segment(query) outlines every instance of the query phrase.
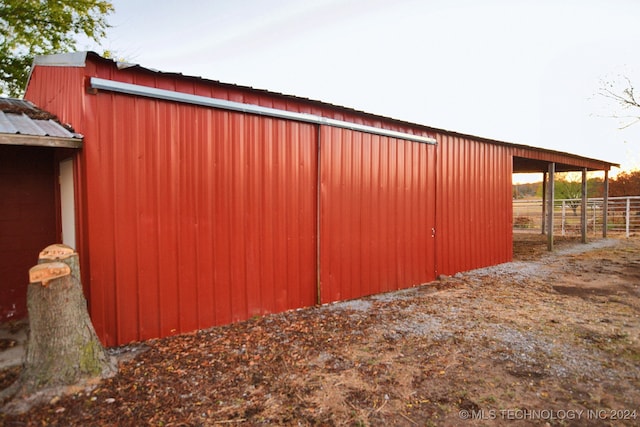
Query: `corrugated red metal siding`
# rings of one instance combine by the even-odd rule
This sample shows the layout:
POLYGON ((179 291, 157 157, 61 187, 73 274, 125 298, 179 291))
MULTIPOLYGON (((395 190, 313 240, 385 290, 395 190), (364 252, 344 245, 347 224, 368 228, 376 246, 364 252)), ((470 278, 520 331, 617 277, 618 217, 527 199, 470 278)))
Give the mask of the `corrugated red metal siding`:
POLYGON ((437 220, 437 245, 436 268, 438 274, 450 274, 509 261, 512 259, 512 216, 511 193, 512 159, 507 148, 447 134, 437 134, 438 141, 437 220))
POLYGON ((312 305, 316 298, 317 223, 320 219, 321 301, 327 302, 411 286, 435 279, 436 272, 448 274, 511 260, 511 157, 507 148, 445 133, 435 134, 439 146, 404 141, 348 130, 316 126, 111 93, 85 94, 85 75, 313 114, 425 135, 425 129, 301 100, 206 81, 159 74, 138 69, 118 70, 109 62, 88 60, 86 68, 46 67, 46 73, 34 70, 29 98, 56 113, 85 135, 85 145, 78 165, 79 217, 84 274, 89 273, 91 314, 98 333, 109 346, 238 320, 262 313, 312 305), (318 178, 322 182, 318 207, 318 178))
POLYGON ((403 132, 426 136, 432 134, 420 126, 414 126, 357 111, 329 105, 310 100, 244 87, 175 74, 152 72, 144 68, 136 67, 117 69, 112 61, 98 60, 90 55, 87 64, 88 75, 111 80, 157 88, 177 91, 183 93, 210 97, 296 112, 314 114, 320 116, 403 132))
MULTIPOLYGON (((56 114, 62 123, 73 124, 74 129, 78 132, 88 128, 85 124, 85 117, 92 113, 85 103, 85 88, 84 84, 86 69, 78 67, 33 67, 30 79, 25 95, 25 99, 34 102, 38 107, 56 114)), ((80 255, 80 263, 84 289, 89 305, 91 305, 90 290, 89 258, 86 254, 86 228, 84 224, 86 208, 83 204, 85 189, 85 175, 82 161, 78 161, 82 153, 76 152, 74 156, 74 189, 76 197, 76 249, 80 255)))
POLYGON ((321 217, 320 231, 321 301, 325 303, 409 287, 435 279, 434 241, 431 228, 435 226, 435 146, 322 126, 321 131, 321 217))
POLYGON ((160 79, 146 73, 119 73, 110 66, 88 62, 86 68, 44 67, 34 70, 28 98, 56 113, 86 136, 80 160, 81 186, 78 215, 85 243, 82 253, 84 273, 90 272, 84 284, 90 287, 90 306, 93 324, 107 346, 177 333, 248 318, 254 315, 313 305, 316 301, 317 128, 311 125, 110 93, 85 94, 85 74, 111 78, 116 75, 123 81, 185 91, 206 92, 207 88, 160 79))
POLYGON ((64 123, 72 124, 76 130, 85 127, 83 121, 86 113, 84 100, 85 90, 84 82, 86 69, 81 67, 34 67, 25 94, 24 98, 35 103, 40 108, 53 113, 64 123))
POLYGON ((91 279, 94 321, 110 344, 171 334, 248 318, 255 315, 315 304, 316 192, 316 130, 314 126, 135 97, 100 93, 95 98, 96 126, 101 128, 99 139, 86 139, 86 167, 88 171, 87 194, 91 279))

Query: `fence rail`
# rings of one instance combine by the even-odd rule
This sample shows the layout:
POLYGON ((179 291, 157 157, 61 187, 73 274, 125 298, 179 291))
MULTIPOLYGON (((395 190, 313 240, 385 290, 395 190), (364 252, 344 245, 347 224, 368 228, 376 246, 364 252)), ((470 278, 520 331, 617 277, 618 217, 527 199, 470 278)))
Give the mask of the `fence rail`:
MULTIPOLYGON (((628 237, 633 233, 640 232, 640 196, 627 196, 625 197, 609 197, 608 201, 607 222, 607 232, 623 233, 628 237)), ((581 199, 561 199, 554 202, 554 234, 568 235, 580 234, 581 199)), ((534 200, 513 200, 513 225, 514 231, 531 231, 538 230, 542 233, 542 199, 534 200)), ((587 202, 587 234, 602 234, 604 202, 602 198, 589 198, 587 202)))

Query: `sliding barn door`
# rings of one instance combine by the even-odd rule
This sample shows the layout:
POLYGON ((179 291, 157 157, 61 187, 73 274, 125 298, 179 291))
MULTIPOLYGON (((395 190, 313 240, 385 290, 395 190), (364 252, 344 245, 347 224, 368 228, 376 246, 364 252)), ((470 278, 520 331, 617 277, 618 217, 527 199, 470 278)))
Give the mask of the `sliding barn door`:
POLYGON ((368 134, 357 131, 321 126, 320 134, 320 301, 324 303, 410 287, 433 280, 435 276, 435 149, 433 145, 368 134))

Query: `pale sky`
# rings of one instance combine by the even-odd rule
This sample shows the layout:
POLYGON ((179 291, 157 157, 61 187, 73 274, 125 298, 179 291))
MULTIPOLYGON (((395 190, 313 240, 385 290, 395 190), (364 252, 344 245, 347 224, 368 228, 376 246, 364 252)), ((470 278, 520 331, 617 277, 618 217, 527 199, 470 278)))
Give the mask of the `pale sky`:
POLYGON ((640 1, 636 0, 483 0, 112 0, 116 11, 108 20, 113 26, 101 46, 80 43, 80 49, 112 52, 116 57, 161 71, 174 72, 314 99, 420 124, 509 142, 553 149, 622 164, 623 169, 640 168, 640 123, 620 130, 624 122, 607 116, 629 114, 613 102, 597 94, 604 80, 623 83, 622 76, 627 76, 640 87, 640 1))

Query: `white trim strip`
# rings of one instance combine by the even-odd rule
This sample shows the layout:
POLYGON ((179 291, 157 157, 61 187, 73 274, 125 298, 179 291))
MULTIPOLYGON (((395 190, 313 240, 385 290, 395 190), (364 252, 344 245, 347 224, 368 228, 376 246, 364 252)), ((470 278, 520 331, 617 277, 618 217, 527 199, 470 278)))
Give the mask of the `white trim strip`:
POLYGON ((152 98, 191 104, 272 117, 354 130, 367 133, 430 144, 437 143, 434 138, 349 122, 324 117, 310 114, 293 112, 250 104, 242 103, 162 89, 92 77, 90 81, 91 88, 152 98))
POLYGON ((36 65, 47 66, 74 67, 85 67, 87 52, 85 51, 78 52, 62 53, 57 54, 43 55, 38 55, 34 57, 32 70, 36 65))

